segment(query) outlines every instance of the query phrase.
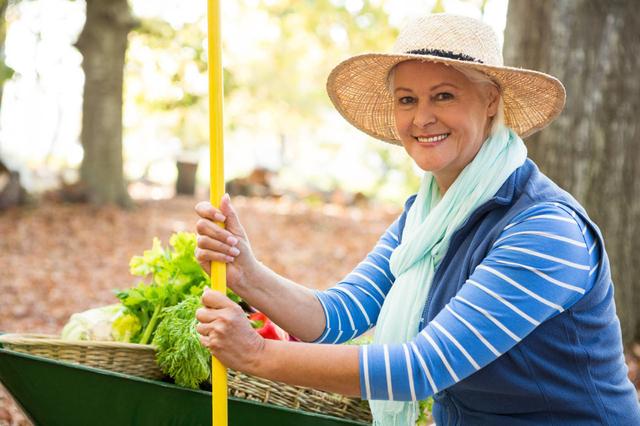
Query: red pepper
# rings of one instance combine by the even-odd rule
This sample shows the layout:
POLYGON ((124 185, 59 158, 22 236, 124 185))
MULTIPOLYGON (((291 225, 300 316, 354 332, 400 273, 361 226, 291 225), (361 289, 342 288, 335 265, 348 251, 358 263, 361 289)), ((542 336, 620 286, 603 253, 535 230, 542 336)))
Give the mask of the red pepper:
POLYGON ((249 320, 251 321, 252 325, 261 336, 267 339, 278 340, 291 340, 287 332, 282 329, 271 321, 266 315, 260 312, 256 312, 249 314, 249 320))

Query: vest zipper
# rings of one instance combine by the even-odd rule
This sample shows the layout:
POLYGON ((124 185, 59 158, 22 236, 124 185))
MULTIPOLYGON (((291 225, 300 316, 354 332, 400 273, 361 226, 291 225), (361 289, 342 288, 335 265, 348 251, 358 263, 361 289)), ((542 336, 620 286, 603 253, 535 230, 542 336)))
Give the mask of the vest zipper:
POLYGON ((436 268, 430 289, 429 288, 427 299, 424 305, 419 325, 419 331, 421 331, 424 327, 425 320, 430 303, 433 296, 435 286, 434 285, 437 281, 438 274, 442 271, 442 266, 446 264, 449 258, 453 256, 453 252, 452 247, 454 247, 462 232, 465 228, 475 223, 480 216, 491 210, 495 204, 500 204, 490 199, 488 202, 478 208, 475 213, 466 220, 461 227, 452 234, 451 240, 449 247, 445 256, 436 268))

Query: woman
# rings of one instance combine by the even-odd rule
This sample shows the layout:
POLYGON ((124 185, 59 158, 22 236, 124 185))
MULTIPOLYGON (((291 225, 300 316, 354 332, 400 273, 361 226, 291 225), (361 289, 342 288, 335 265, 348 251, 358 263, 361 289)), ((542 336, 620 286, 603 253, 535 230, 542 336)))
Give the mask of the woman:
POLYGON ((210 261, 226 262, 229 287, 305 343, 265 341, 252 330, 239 307, 219 293, 207 291, 197 315, 202 343, 228 367, 275 380, 368 398, 376 425, 409 425, 415 421, 417 402, 433 394, 436 424, 493 425, 586 424, 640 425, 640 409, 624 363, 619 323, 615 311, 609 266, 601 233, 578 202, 543 175, 527 156, 522 139, 547 125, 561 112, 565 97, 563 84, 547 74, 503 66, 496 36, 487 25, 470 18, 439 14, 415 20, 401 32, 392 54, 365 54, 343 61, 330 75, 327 88, 335 107, 350 123, 380 140, 402 145, 413 161, 425 172, 418 194, 409 198, 402 215, 391 225, 368 256, 345 279, 329 290, 316 293, 277 275, 256 260, 228 196, 224 196, 219 211, 207 203, 197 204, 198 260, 208 270, 210 261), (362 346, 319 345, 310 343, 342 343, 376 325, 373 344, 362 346), (212 222, 226 222, 226 231, 212 222))

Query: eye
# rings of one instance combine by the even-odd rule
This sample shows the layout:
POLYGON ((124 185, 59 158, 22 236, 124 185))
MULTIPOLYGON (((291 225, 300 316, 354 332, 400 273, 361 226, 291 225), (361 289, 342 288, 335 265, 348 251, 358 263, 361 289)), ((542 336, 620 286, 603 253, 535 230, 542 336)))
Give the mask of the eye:
POLYGON ((454 95, 448 92, 443 92, 436 94, 433 98, 434 100, 439 101, 445 101, 452 100, 454 97, 454 95))
POLYGON ((415 103, 416 99, 414 97, 408 96, 404 96, 399 98, 398 99, 398 103, 402 105, 409 105, 415 103))

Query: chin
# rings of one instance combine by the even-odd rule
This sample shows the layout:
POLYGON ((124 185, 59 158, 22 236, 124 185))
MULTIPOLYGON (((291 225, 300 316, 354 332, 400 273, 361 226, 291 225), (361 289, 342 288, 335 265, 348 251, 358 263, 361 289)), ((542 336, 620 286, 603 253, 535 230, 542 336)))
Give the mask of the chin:
POLYGON ((414 160, 414 162, 418 167, 421 171, 426 172, 432 172, 436 169, 434 165, 431 163, 419 162, 414 160))

